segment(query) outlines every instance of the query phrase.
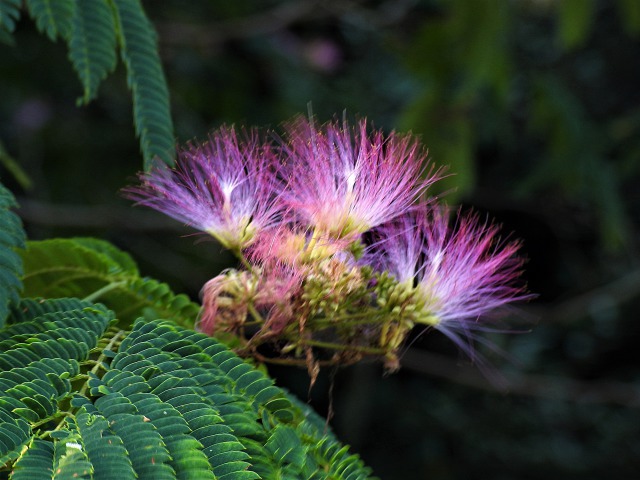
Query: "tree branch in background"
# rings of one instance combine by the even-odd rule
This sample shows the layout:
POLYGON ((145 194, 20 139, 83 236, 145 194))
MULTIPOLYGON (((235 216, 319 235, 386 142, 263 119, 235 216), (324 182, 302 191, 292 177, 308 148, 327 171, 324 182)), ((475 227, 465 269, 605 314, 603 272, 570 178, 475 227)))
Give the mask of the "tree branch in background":
POLYGON ((381 4, 375 8, 365 8, 366 0, 299 0, 279 4, 272 9, 249 16, 203 25, 188 23, 156 21, 155 25, 160 35, 161 42, 168 45, 182 45, 206 48, 212 48, 227 40, 239 39, 276 32, 300 21, 337 16, 342 16, 346 13, 356 13, 362 24, 372 28, 393 24, 403 19, 417 2, 413 0, 391 0, 381 4))
POLYGON ((125 207, 120 208, 108 205, 53 204, 23 197, 18 199, 20 207, 17 211, 21 218, 27 223, 32 223, 43 226, 94 228, 112 229, 116 228, 134 231, 167 230, 186 230, 180 224, 166 217, 149 212, 125 207))
POLYGON ((477 367, 469 365, 460 365, 455 361, 445 356, 415 349, 409 349, 401 359, 402 366, 413 371, 444 379, 475 388, 490 391, 501 391, 506 394, 588 403, 613 404, 636 408, 640 407, 640 387, 634 384, 612 381, 584 381, 563 377, 531 374, 507 375, 501 374, 505 377, 504 387, 497 387, 491 383, 478 371, 477 367))

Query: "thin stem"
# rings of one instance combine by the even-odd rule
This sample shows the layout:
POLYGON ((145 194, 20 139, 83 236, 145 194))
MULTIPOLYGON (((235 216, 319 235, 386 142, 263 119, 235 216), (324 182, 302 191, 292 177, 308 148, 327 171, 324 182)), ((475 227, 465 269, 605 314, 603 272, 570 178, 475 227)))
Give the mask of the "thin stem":
MULTIPOLYGON (((313 318, 306 323, 314 326, 327 327, 335 327, 338 323, 340 326, 349 325, 362 325, 379 323, 370 319, 369 320, 370 313, 363 313, 359 314, 351 314, 330 318, 321 318, 323 319, 313 318), (347 321, 351 318, 363 318, 359 321, 347 321)), ((248 308, 250 314, 256 320, 243 322, 243 325, 248 326, 259 325, 264 323, 264 321, 260 314, 255 309, 254 305, 249 305, 248 308)))
POLYGON ((239 253, 239 257, 240 261, 245 268, 250 272, 255 275, 254 269, 253 267, 242 253, 239 253))
POLYGON ((372 325, 384 323, 384 322, 368 319, 365 314, 359 315, 353 314, 355 315, 350 315, 331 318, 316 319, 312 319, 307 323, 315 326, 328 327, 345 326, 368 325, 372 325), (356 321, 349 321, 349 318, 363 318, 362 320, 356 321))
MULTIPOLYGON (((266 363, 278 365, 294 366, 303 367, 308 367, 308 362, 306 359, 288 358, 273 358, 267 357, 257 352, 253 352, 253 356, 262 363, 266 363)), ((344 363, 339 359, 334 359, 330 360, 316 360, 318 366, 322 367, 329 366, 342 365, 346 365, 349 363, 344 363)))
MULTIPOLYGON (((110 350, 118 341, 119 337, 125 334, 125 330, 119 330, 112 338, 105 348, 102 350, 110 350)), ((90 372, 91 373, 96 374, 101 367, 103 362, 107 357, 103 352, 98 358, 95 365, 90 372)), ((80 395, 84 395, 88 387, 89 377, 79 392, 80 395)))
POLYGON ((346 345, 329 342, 317 341, 318 340, 305 339, 304 342, 305 343, 312 346, 336 350, 352 350, 364 353, 373 354, 385 354, 386 350, 380 348, 359 346, 350 345, 346 345))
MULTIPOLYGON (((252 302, 248 302, 248 306, 247 307, 249 312, 254 319, 256 324, 264 324, 264 320, 253 304, 252 302)), ((255 322, 245 322, 245 324, 252 324, 255 322)))
POLYGON ((314 228, 311 238, 309 242, 306 247, 306 250, 312 253, 318 240, 319 236, 317 228, 314 228))
POLYGON ((54 419, 62 416, 63 417, 73 416, 70 412, 64 411, 60 411, 55 414, 51 416, 32 424, 31 425, 32 430, 36 428, 53 420, 54 419))
POLYGON ((125 279, 121 281, 113 282, 108 284, 92 293, 84 298, 83 300, 89 302, 95 302, 95 300, 99 298, 106 293, 110 291, 120 287, 125 286, 127 282, 125 279))
MULTIPOLYGON (((103 350, 110 350, 117 343, 119 338, 125 334, 125 330, 118 330, 103 350)), ((106 358, 106 356, 103 352, 98 358, 95 365, 90 372, 91 373, 96 374, 100 368, 103 362, 106 358)), ((69 416, 73 416, 72 412, 60 411, 58 415, 63 417, 56 427, 53 431, 61 430, 65 418, 69 416)), ((88 388, 89 376, 88 374, 82 376, 86 377, 86 381, 78 393, 83 396, 88 388)), ((50 435, 51 431, 44 431, 38 438, 43 438, 50 435)), ((36 426, 42 423, 44 422, 39 422, 36 426)))
POLYGON ((239 260, 242 265, 255 277, 257 276, 254 270, 254 266, 250 264, 246 257, 244 256, 240 247, 239 247, 232 249, 232 252, 239 260))

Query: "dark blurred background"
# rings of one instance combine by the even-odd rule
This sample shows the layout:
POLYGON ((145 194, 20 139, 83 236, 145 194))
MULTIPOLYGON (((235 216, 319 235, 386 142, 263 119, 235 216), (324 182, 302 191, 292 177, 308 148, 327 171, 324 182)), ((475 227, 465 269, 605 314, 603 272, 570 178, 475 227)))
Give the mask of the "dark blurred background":
MULTIPOLYGON (((403 358, 401 372, 385 377, 380 365, 371 363, 324 373, 309 395, 306 371, 270 367, 278 382, 311 403, 323 416, 333 411, 332 428, 384 479, 640 479, 640 324, 637 313, 640 307, 640 2, 583 0, 391 0, 147 1, 143 3, 156 28, 170 92, 178 142, 203 137, 222 122, 278 128, 281 122, 311 107, 321 121, 343 115, 370 118, 378 128, 415 132, 429 148, 431 160, 454 173, 433 190, 449 203, 471 208, 502 223, 505 233, 523 241, 529 290, 540 295, 514 313, 513 328, 530 333, 489 336, 508 358, 478 348, 494 366, 493 383, 438 333, 416 333, 403 358)), ((133 182, 142 162, 132 124, 131 100, 122 66, 102 84, 98 99, 86 107, 75 107, 82 90, 60 41, 54 44, 38 33, 29 19, 18 24, 14 46, 0 45, 0 177, 19 197, 22 217, 32 240, 59 236, 92 235, 108 239, 137 258, 142 271, 197 299, 201 285, 233 262, 217 245, 158 213, 132 207, 117 191, 133 182)))

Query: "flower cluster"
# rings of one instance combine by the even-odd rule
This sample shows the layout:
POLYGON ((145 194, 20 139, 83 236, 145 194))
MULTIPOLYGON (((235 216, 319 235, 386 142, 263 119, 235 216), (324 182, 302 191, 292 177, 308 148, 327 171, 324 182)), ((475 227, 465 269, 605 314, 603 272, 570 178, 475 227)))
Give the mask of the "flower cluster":
POLYGON ((351 363, 371 354, 384 358, 388 369, 396 368, 398 352, 410 330, 419 325, 436 328, 466 350, 479 331, 486 328, 489 315, 509 302, 526 297, 517 283, 521 262, 517 257, 518 243, 499 240, 497 227, 480 221, 477 216, 459 215, 452 224, 450 211, 437 205, 426 192, 440 174, 429 167, 426 154, 413 136, 369 130, 364 119, 354 128, 336 121, 321 125, 301 117, 285 125, 285 133, 276 142, 261 138, 256 130, 240 132, 226 126, 212 133, 204 145, 188 145, 180 154, 175 168, 161 167, 140 175, 141 185, 127 189, 127 196, 212 235, 240 258, 242 268, 226 270, 203 287, 203 307, 197 328, 209 334, 232 332, 240 339, 240 349, 271 361, 304 362, 312 372, 323 363, 351 363))

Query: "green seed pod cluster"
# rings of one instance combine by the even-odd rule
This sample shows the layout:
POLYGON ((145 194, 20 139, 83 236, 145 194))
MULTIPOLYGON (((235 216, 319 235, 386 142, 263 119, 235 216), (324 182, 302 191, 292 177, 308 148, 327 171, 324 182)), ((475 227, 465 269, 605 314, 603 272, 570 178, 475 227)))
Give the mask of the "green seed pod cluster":
POLYGON ((423 303, 414 286, 407 282, 398 282, 394 276, 385 271, 376 275, 375 277, 377 281, 375 291, 377 304, 391 319, 414 321, 417 313, 424 307, 423 303))
POLYGON ((322 260, 305 280, 302 297, 312 316, 332 317, 340 311, 348 311, 349 307, 355 304, 362 306, 363 297, 368 297, 367 284, 367 272, 355 266, 350 266, 334 258, 322 260))

